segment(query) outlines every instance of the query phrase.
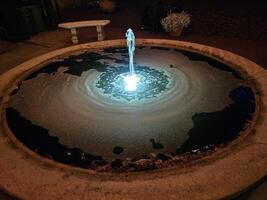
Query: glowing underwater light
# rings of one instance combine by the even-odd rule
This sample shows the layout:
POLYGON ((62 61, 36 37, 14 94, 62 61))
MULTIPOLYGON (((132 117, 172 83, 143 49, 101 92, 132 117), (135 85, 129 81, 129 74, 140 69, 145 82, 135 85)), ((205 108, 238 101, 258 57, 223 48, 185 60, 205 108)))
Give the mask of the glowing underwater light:
POLYGON ((136 90, 138 86, 138 82, 140 81, 140 78, 134 74, 135 75, 128 75, 124 77, 125 90, 130 91, 134 91, 136 90))

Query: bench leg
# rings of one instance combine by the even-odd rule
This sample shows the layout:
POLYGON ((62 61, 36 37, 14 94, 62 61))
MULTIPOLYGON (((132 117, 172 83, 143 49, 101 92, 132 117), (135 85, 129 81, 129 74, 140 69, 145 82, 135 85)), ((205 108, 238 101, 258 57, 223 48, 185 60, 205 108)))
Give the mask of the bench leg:
POLYGON ((71 39, 73 43, 73 44, 77 44, 79 42, 78 39, 77 32, 75 28, 71 29, 71 39))
POLYGON ((96 27, 98 40, 100 41, 104 40, 105 36, 103 26, 98 26, 96 27))

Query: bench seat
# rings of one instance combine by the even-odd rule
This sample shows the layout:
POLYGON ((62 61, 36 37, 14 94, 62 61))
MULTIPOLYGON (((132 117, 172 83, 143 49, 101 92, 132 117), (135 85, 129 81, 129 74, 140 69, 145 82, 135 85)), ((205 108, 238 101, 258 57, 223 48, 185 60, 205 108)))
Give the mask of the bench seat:
POLYGON ((86 21, 82 21, 70 22, 62 23, 58 24, 58 27, 66 29, 70 29, 71 33, 71 39, 73 43, 73 44, 77 44, 79 42, 78 39, 77 33, 76 29, 79 28, 86 27, 90 27, 94 26, 96 27, 97 35, 98 40, 104 40, 105 36, 104 31, 104 26, 105 26, 110 23, 110 20, 88 20, 86 21))

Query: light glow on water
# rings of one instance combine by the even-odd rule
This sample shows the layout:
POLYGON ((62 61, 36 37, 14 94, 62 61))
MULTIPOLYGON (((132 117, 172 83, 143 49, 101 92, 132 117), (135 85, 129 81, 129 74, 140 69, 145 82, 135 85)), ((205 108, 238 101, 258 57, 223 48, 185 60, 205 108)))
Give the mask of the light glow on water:
POLYGON ((125 90, 126 90, 131 92, 136 90, 138 86, 138 84, 140 80, 140 79, 137 75, 133 74, 134 75, 128 75, 124 77, 125 90))
POLYGON ((138 102, 154 98, 161 95, 170 89, 174 83, 173 82, 170 74, 166 71, 157 67, 144 66, 138 65, 134 75, 131 75, 125 67, 125 66, 116 67, 112 67, 108 68, 106 72, 101 73, 100 76, 96 76, 97 80, 94 80, 97 93, 107 97, 110 99, 115 100, 131 102, 138 102))

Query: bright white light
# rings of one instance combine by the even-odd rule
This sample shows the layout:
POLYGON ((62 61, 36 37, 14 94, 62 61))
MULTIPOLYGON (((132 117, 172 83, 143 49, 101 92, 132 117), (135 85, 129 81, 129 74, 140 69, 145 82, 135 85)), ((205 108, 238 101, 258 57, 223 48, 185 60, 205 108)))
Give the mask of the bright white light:
POLYGON ((125 89, 129 91, 133 91, 137 89, 138 81, 139 83, 140 78, 134 74, 135 75, 128 75, 124 77, 125 87, 125 89))

